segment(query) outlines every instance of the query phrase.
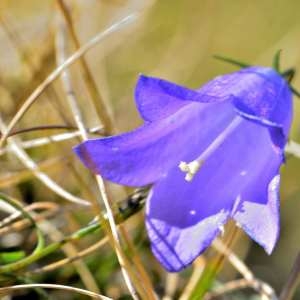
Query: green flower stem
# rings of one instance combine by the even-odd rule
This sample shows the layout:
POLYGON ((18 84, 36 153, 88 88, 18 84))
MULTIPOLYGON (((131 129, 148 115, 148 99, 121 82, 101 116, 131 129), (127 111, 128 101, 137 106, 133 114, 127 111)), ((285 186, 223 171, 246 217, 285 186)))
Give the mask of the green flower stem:
MULTIPOLYGON (((0 266, 0 274, 12 273, 21 269, 25 268, 31 264, 44 257, 58 250, 65 244, 73 241, 78 240, 104 227, 106 220, 105 216, 103 216, 100 221, 95 221, 83 228, 82 228, 58 242, 55 242, 47 246, 39 245, 39 242, 34 252, 28 256, 16 262, 0 266)), ((115 213, 115 219, 118 225, 141 210, 144 206, 145 196, 147 192, 146 189, 137 191, 139 192, 132 195, 134 196, 129 196, 121 205, 118 212, 115 213)), ((38 230, 38 235, 40 234, 38 230)))
MULTIPOLYGON (((215 281, 217 275, 220 270, 223 263, 224 263, 225 257, 225 253, 220 252, 210 259, 208 261, 204 269, 203 273, 196 284, 188 300, 199 300, 203 299, 203 298, 207 292, 213 285, 215 281)), ((236 236, 237 232, 237 227, 233 227, 230 231, 226 245, 228 248, 232 245, 233 241, 236 236)))
POLYGON ((189 300, 198 300, 203 299, 203 298, 206 293, 212 286, 214 282, 216 276, 219 270, 219 268, 223 260, 223 256, 219 254, 217 257, 208 262, 208 263, 204 270, 202 275, 193 290, 189 298, 189 300))
MULTIPOLYGON (((21 213, 25 218, 29 219, 32 224, 36 230, 37 234, 37 245, 33 252, 28 258, 38 253, 44 248, 45 242, 44 237, 42 232, 38 226, 35 221, 27 211, 23 209, 22 204, 18 202, 18 201, 7 195, 3 193, 0 193, 0 199, 8 203, 13 207, 16 209, 21 212, 21 213)), ((12 265, 15 263, 10 263, 12 264, 4 265, 7 266, 12 265)), ((19 261, 23 261, 23 259, 19 261)), ((25 257, 24 260, 26 259, 25 257)))

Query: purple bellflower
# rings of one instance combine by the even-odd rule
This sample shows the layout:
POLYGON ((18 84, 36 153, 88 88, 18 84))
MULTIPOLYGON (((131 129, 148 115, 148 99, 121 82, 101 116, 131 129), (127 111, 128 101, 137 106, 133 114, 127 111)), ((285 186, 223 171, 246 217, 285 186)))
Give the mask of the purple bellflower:
POLYGON ((161 79, 140 75, 135 92, 136 105, 145 123, 134 131, 106 138, 89 140, 75 147, 75 151, 85 165, 94 172, 115 183, 131 186, 142 186, 153 184, 146 203, 146 225, 154 255, 168 271, 179 271, 188 265, 211 244, 213 240, 222 230, 224 224, 231 218, 255 241, 261 245, 267 253, 271 253, 279 236, 279 186, 280 180, 279 169, 284 160, 284 149, 290 128, 292 117, 292 94, 288 84, 282 76, 270 67, 249 67, 233 73, 217 77, 197 90, 192 90, 161 79))

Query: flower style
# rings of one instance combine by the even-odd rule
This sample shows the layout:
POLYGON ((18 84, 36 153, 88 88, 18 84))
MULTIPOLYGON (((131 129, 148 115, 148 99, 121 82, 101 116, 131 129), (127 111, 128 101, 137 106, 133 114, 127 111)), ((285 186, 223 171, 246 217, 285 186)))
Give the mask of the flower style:
POLYGON ((197 90, 192 90, 158 78, 140 76, 135 91, 136 105, 145 123, 135 131, 106 138, 88 140, 76 147, 75 151, 85 165, 94 172, 115 183, 131 186, 141 186, 153 184, 146 205, 146 225, 153 252, 162 265, 169 271, 179 271, 188 265, 208 247, 221 230, 230 217, 254 240, 259 243, 270 255, 279 236, 279 186, 280 180, 279 169, 284 160, 284 147, 286 143, 292 119, 292 95, 288 84, 282 76, 273 69, 264 67, 249 67, 233 73, 217 77, 197 90))

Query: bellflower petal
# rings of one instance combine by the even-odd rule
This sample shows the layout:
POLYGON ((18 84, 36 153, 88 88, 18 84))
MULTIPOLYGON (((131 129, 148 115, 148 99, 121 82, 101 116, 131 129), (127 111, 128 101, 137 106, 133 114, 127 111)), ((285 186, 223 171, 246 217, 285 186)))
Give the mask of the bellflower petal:
POLYGON ((86 166, 94 172, 101 174, 106 178, 114 182, 125 185, 134 186, 142 186, 154 182, 165 175, 170 168, 180 160, 186 159, 186 155, 194 148, 203 151, 215 137, 228 124, 235 114, 233 107, 228 103, 207 104, 195 103, 191 103, 188 106, 181 109, 176 113, 158 122, 146 124, 132 132, 106 138, 88 140, 77 146, 74 150, 86 166), (198 137, 194 136, 198 131, 198 137))
MULTIPOLYGON (((238 204, 238 208, 234 213, 233 217, 237 222, 238 225, 243 228, 248 235, 265 249, 268 254, 271 254, 278 239, 280 229, 279 224, 279 193, 280 175, 276 175, 267 185, 266 183, 265 178, 261 178, 262 182, 259 181, 258 187, 251 185, 242 193, 240 201, 238 204)), ((269 175, 275 171, 273 171, 268 174, 269 175)))
POLYGON ((237 72, 217 77, 197 90, 192 90, 158 78, 140 76, 135 93, 138 110, 146 123, 135 131, 116 136, 86 141, 74 149, 84 164, 93 171, 116 183, 134 186, 153 185, 146 203, 146 224, 153 252, 165 268, 170 271, 179 271, 190 263, 207 248, 229 218, 233 218, 251 238, 263 246, 267 253, 271 253, 279 236, 279 171, 284 159, 284 147, 286 143, 292 119, 292 95, 287 82, 273 69, 262 67, 249 67, 237 72))
POLYGON ((217 77, 202 87, 199 92, 217 97, 225 97, 230 95, 234 96, 233 101, 235 108, 245 117, 272 128, 272 134, 274 138, 274 142, 278 145, 282 145, 286 143, 288 134, 292 119, 292 96, 291 91, 285 80, 277 72, 270 68, 254 67, 250 67, 234 73, 217 77))
POLYGON ((144 120, 150 122, 159 120, 169 116, 188 104, 192 101, 197 102, 208 103, 219 102, 230 99, 230 95, 220 96, 207 95, 206 93, 201 93, 173 83, 166 80, 157 78, 140 75, 136 86, 135 93, 136 104, 140 114, 144 120))
POLYGON ((180 228, 171 226, 167 226, 165 222, 158 219, 146 218, 146 225, 151 244, 152 252, 168 272, 173 272, 180 271, 188 265, 205 249, 210 245, 213 240, 221 231, 223 226, 229 218, 229 211, 221 210, 214 215, 209 216, 202 221, 191 226, 183 228, 180 228))
MULTIPOLYGON (((191 182, 184 181, 182 172, 177 168, 172 169, 167 175, 154 185, 152 192, 147 202, 146 219, 147 228, 152 245, 153 251, 165 268, 170 271, 178 271, 194 260, 211 242, 220 231, 220 228, 234 212, 234 208, 240 201, 240 194, 250 186, 254 179, 258 179, 259 175, 264 172, 264 168, 272 161, 272 166, 268 175, 273 176, 277 173, 282 160, 281 150, 274 148, 267 128, 263 128, 259 125, 244 119, 239 125, 216 151, 213 155, 204 162, 199 172, 191 182), (243 159, 235 159, 242 154, 243 159), (261 149, 265 155, 260 155, 261 149)), ((248 223, 245 218, 244 226, 251 226, 251 218, 248 223)), ((197 153, 196 148, 189 158, 193 159, 197 153)))

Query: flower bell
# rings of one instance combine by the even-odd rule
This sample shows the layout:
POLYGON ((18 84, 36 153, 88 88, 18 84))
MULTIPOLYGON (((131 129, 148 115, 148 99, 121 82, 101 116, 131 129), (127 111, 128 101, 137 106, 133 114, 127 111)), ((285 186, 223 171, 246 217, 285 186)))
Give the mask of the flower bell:
POLYGON ((85 165, 91 170, 116 183, 131 186, 141 186, 152 184, 146 206, 146 225, 153 252, 162 265, 169 271, 178 271, 190 264, 194 259, 208 247, 216 236, 221 233, 223 226, 230 218, 235 220, 253 240, 260 244, 268 254, 272 252, 279 235, 279 170, 284 158, 284 147, 287 141, 292 119, 292 93, 286 80, 274 69, 263 67, 248 67, 236 72, 217 77, 197 90, 192 90, 161 79, 140 75, 135 92, 136 105, 145 123, 134 131, 106 138, 87 140, 73 149, 85 165))

